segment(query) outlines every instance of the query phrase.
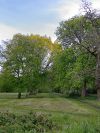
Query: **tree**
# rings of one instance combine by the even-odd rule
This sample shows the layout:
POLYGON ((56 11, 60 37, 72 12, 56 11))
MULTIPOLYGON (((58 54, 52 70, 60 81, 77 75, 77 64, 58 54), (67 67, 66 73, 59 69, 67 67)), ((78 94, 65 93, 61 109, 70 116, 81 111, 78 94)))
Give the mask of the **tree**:
POLYGON ((52 72, 53 82, 52 82, 54 90, 57 92, 65 93, 70 94, 74 93, 79 94, 81 91, 81 94, 83 97, 86 96, 86 91, 88 88, 92 88, 93 90, 93 86, 92 84, 94 81, 94 76, 95 62, 95 58, 89 54, 87 53, 89 52, 84 53, 84 51, 79 51, 81 50, 77 49, 76 50, 70 47, 71 48, 64 49, 66 50, 59 51, 59 53, 55 55, 53 59, 52 72))
POLYGON ((76 49, 77 49, 78 46, 80 49, 81 50, 87 51, 96 58, 96 86, 98 99, 100 99, 100 67, 99 68, 100 64, 100 43, 100 15, 98 14, 88 6, 88 5, 85 1, 84 6, 86 12, 85 15, 81 16, 76 16, 66 21, 61 22, 59 27, 57 29, 56 34, 58 38, 58 40, 62 45, 64 48, 67 47, 72 47, 76 49))
POLYGON ((80 82, 81 86, 79 87, 83 88, 81 90, 81 96, 84 97, 87 95, 87 90, 89 86, 90 88, 90 84, 93 90, 93 85, 91 85, 94 81, 95 73, 94 75, 95 69, 95 59, 92 55, 91 57, 91 54, 85 53, 81 51, 81 52, 78 51, 79 54, 78 55, 76 59, 76 61, 74 65, 73 74, 74 80, 76 80, 76 82, 80 82))
POLYGON ((40 76, 42 72, 42 64, 43 60, 45 57, 47 53, 48 49, 49 49, 52 47, 52 43, 51 40, 46 37, 42 37, 38 35, 27 35, 27 36, 19 34, 15 34, 17 35, 14 35, 13 39, 7 42, 6 43, 6 48, 2 53, 3 57, 5 57, 5 59, 3 63, 3 72, 5 72, 8 70, 11 76, 12 75, 14 77, 16 84, 16 88, 18 88, 18 97, 21 98, 21 92, 26 89, 27 91, 31 93, 36 89, 37 89, 38 83, 39 85, 40 76))
POLYGON ((60 51, 59 52, 57 55, 56 53, 53 59, 52 73, 53 77, 53 85, 56 92, 58 91, 59 92, 63 93, 67 92, 71 90, 71 83, 72 85, 71 80, 72 76, 71 73, 73 69, 76 58, 75 60, 75 54, 73 49, 72 48, 68 48, 68 49, 60 51))

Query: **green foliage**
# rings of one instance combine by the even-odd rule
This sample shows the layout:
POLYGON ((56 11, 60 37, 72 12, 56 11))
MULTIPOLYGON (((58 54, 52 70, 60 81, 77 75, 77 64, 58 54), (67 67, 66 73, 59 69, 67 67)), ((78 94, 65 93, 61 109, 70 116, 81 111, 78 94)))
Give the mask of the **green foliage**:
POLYGON ((94 83, 95 81, 94 82, 95 78, 95 69, 96 61, 94 57, 92 56, 91 55, 91 54, 81 52, 78 56, 76 60, 76 61, 74 69, 75 78, 77 78, 77 81, 80 80, 82 86, 84 83, 84 81, 85 79, 88 85, 87 86, 87 88, 94 88, 94 85, 92 85, 96 83, 94 83))
POLYGON ((71 70, 73 66, 73 62, 75 61, 74 56, 74 52, 73 50, 69 48, 70 49, 66 49, 65 51, 60 52, 56 55, 55 55, 53 63, 54 63, 52 68, 54 87, 57 91, 57 88, 59 92, 60 90, 60 92, 69 87, 69 83, 67 78, 70 78, 68 77, 70 76, 66 77, 66 73, 70 70, 69 69, 71 70))
POLYGON ((47 54, 48 50, 52 50, 52 44, 51 40, 46 37, 42 37, 38 35, 27 35, 27 36, 19 34, 15 34, 17 35, 14 35, 13 39, 7 42, 6 43, 6 49, 3 51, 2 52, 3 57, 5 57, 5 59, 3 63, 2 64, 2 72, 0 78, 1 76, 1 81, 0 87, 2 91, 4 90, 5 92, 6 88, 5 86, 8 86, 8 91, 15 90, 19 91, 17 92, 22 92, 26 90, 31 93, 35 90, 38 89, 38 85, 41 80, 42 70, 43 65, 43 61, 45 57, 47 54), (8 78, 7 79, 7 81, 5 83, 4 77, 8 78), (7 74, 8 72, 9 74, 9 75, 7 74), (12 85, 12 86, 10 85, 11 83, 12 85), (8 76, 10 77, 7 77, 8 76))
POLYGON ((55 129, 56 127, 52 120, 49 119, 47 115, 40 113, 32 113, 32 112, 28 114, 19 116, 11 113, 5 112, 7 113, 0 113, 0 133, 2 132, 9 133, 16 133, 20 132, 22 133, 29 132, 33 133, 33 132, 37 133, 41 133, 39 132, 43 133, 48 131, 51 130, 55 129))
POLYGON ((15 86, 15 78, 11 75, 9 71, 6 70, 0 74, 0 91, 3 92, 11 92, 15 90, 17 88, 13 87, 15 86))
MULTIPOLYGON (((66 77, 66 83, 62 83, 65 84, 67 83, 68 87, 66 85, 66 88, 68 88, 72 90, 72 91, 77 89, 78 90, 82 90, 83 88, 86 89, 84 90, 92 88, 91 89, 95 88, 95 73, 97 60, 96 59, 96 50, 97 46, 96 45, 98 41, 98 36, 96 32, 98 31, 99 24, 98 22, 100 19, 98 21, 98 19, 97 15, 91 11, 91 13, 89 14, 88 13, 82 16, 76 16, 68 20, 64 21, 62 21, 57 29, 56 33, 58 42, 61 44, 64 50, 65 51, 66 51, 65 48, 68 49, 73 49, 74 53, 72 58, 74 57, 75 59, 72 65, 72 66, 69 67, 69 69, 64 70, 65 76, 63 76, 63 81, 66 77), (92 17, 91 15, 93 15, 92 17), (95 16, 94 18, 94 14, 95 16), (95 24, 94 22, 95 20, 95 24), (91 18, 88 18, 89 17, 91 18)), ((68 56, 69 55, 65 56, 66 60, 68 60, 68 56)), ((70 55, 71 57, 71 53, 69 53, 70 55)), ((64 60, 60 61, 63 62, 63 61, 64 60)), ((69 62, 70 64, 70 61, 69 62)), ((64 66, 63 67, 64 69, 64 66)), ((63 69, 62 70, 63 72, 63 69)))
POLYGON ((94 83, 95 75, 94 70, 95 72, 95 58, 86 52, 84 51, 80 51, 80 49, 73 49, 73 47, 70 47, 55 55, 55 57, 53 59, 53 64, 52 71, 53 79, 54 90, 55 92, 68 93, 75 93, 80 94, 81 90, 84 86, 84 82, 86 79, 86 85, 87 89, 93 89, 94 87, 94 83))

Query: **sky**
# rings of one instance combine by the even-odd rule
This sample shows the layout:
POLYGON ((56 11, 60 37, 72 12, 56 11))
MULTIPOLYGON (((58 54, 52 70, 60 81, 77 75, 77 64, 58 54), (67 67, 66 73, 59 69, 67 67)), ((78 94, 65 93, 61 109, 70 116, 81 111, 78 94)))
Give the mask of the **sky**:
MULTIPOLYGON (((50 36, 53 42, 56 38, 55 34, 56 29, 59 25, 59 21, 60 22, 63 20, 65 20, 75 15, 79 14, 79 10, 81 9, 81 0, 0 0, 0 43, 4 40, 10 39, 12 38, 14 34, 18 33, 27 34, 39 34, 43 36, 46 35, 49 37, 50 36)), ((99 9, 100 7, 100 0, 88 0, 93 3, 93 7, 99 9)))

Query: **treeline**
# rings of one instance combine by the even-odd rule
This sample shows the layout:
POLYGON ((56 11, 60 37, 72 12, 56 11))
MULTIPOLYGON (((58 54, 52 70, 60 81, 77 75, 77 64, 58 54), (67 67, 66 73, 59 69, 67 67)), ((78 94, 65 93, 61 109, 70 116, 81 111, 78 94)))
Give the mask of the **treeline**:
POLYGON ((97 91, 98 100, 100 97, 100 14, 91 8, 85 0, 83 6, 85 14, 80 16, 76 16, 66 21, 62 21, 56 31, 57 39, 53 44, 49 37, 42 37, 38 35, 29 35, 15 34, 11 41, 4 42, 5 48, 1 49, 1 62, 0 85, 0 92, 19 92, 19 99, 22 92, 27 92, 30 94, 34 94, 40 92, 53 92, 62 93, 68 95, 80 95, 85 96, 89 93, 93 93, 97 91))

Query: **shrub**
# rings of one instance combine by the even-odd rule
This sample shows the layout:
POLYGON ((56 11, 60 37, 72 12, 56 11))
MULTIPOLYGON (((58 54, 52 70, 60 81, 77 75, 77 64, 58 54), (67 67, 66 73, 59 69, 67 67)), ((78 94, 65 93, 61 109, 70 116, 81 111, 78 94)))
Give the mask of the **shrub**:
POLYGON ((0 133, 21 133, 19 132, 23 133, 27 132, 28 133, 45 133, 56 128, 56 125, 52 122, 53 121, 49 119, 49 116, 45 115, 47 114, 37 113, 31 113, 33 112, 24 115, 20 115, 20 116, 10 113, 6 112, 7 113, 0 113, 0 133))

